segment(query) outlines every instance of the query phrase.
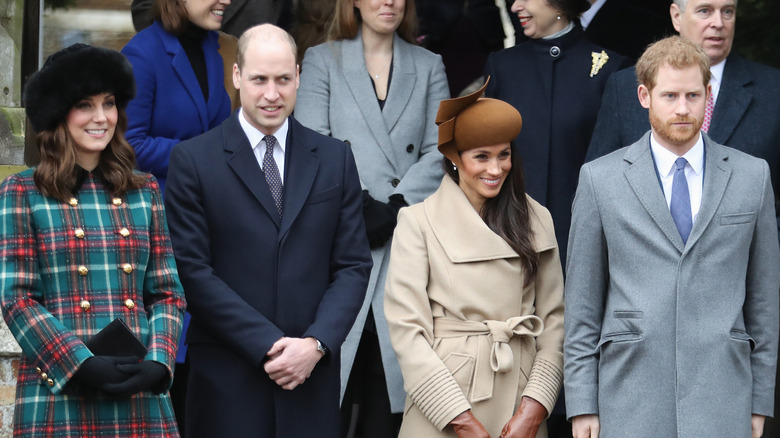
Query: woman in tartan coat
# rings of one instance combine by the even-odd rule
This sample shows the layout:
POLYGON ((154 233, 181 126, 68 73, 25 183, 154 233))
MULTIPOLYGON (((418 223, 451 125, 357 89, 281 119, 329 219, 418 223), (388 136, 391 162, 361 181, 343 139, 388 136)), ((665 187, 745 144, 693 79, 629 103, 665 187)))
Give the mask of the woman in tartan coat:
POLYGON ((159 188, 154 177, 133 170, 135 162, 133 151, 122 136, 127 125, 124 109, 135 90, 131 67, 124 56, 114 51, 78 44, 54 54, 30 80, 25 91, 26 110, 38 138, 41 165, 8 178, 0 185, 0 303, 5 321, 23 350, 18 375, 14 422, 14 437, 158 437, 179 436, 168 392, 171 381, 185 303, 172 252, 159 188), (85 343, 115 319, 121 319, 148 350, 143 357, 125 355, 95 355, 85 343))

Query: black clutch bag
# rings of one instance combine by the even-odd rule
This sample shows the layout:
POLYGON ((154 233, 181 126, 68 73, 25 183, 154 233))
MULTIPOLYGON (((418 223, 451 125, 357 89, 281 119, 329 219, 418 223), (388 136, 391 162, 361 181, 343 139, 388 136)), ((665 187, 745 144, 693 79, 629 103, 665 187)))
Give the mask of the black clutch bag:
POLYGON ((110 323, 94 336, 85 343, 86 345, 94 355, 111 356, 135 356, 141 359, 146 355, 147 351, 146 347, 134 334, 121 319, 117 318, 110 323))

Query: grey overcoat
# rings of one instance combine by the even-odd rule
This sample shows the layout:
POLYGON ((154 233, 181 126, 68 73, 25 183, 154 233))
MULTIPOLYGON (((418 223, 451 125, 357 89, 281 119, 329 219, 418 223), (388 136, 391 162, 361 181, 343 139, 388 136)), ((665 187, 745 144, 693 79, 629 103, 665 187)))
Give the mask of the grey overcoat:
POLYGON ((686 245, 681 240, 657 178, 647 133, 636 143, 583 166, 573 209, 565 293, 565 384, 567 415, 599 414, 602 438, 622 437, 751 437, 751 413, 772 416, 779 321, 780 260, 769 166, 764 161, 714 142, 704 133, 705 163, 701 207, 686 245))
MULTIPOLYGON (((387 202, 390 195, 400 193, 410 205, 421 201, 436 190, 443 175, 441 164, 442 157, 437 148, 437 128, 435 120, 440 100, 449 98, 448 85, 440 56, 404 41, 396 35, 394 40, 392 78, 383 110, 379 107, 373 85, 365 65, 362 40, 360 35, 353 39, 324 43, 307 50, 303 61, 300 87, 298 93, 295 116, 301 123, 319 132, 349 142, 354 155, 362 187, 375 199, 387 202)), ((383 308, 383 294, 390 249, 389 243, 372 251, 374 264, 364 303, 355 323, 342 348, 342 398, 348 380, 369 308, 373 307, 392 412, 402 412, 405 397, 401 372, 391 346, 383 308)))

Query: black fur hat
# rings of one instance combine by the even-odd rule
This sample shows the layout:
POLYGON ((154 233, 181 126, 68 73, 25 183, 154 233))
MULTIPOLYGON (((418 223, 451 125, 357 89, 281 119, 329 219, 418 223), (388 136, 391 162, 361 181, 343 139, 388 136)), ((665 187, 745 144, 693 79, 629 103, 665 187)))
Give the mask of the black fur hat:
POLYGON ((70 109, 83 98, 106 92, 112 93, 115 97, 117 106, 124 109, 135 94, 135 82, 131 65, 124 55, 113 50, 81 44, 74 44, 48 57, 42 68, 31 77, 25 87, 23 97, 27 115, 35 132, 54 129, 67 115, 70 109))

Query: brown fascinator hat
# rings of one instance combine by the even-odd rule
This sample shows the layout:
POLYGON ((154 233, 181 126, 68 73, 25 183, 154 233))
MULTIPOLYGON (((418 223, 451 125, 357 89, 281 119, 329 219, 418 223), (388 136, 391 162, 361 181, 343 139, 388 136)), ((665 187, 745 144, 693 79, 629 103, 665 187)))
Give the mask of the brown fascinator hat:
POLYGON ((509 142, 515 139, 522 129, 522 118, 519 112, 511 105, 501 100, 481 97, 489 81, 489 76, 484 85, 474 93, 465 96, 441 101, 435 122, 438 126, 438 150, 456 166, 462 165, 458 152, 479 147, 499 144, 509 142))

